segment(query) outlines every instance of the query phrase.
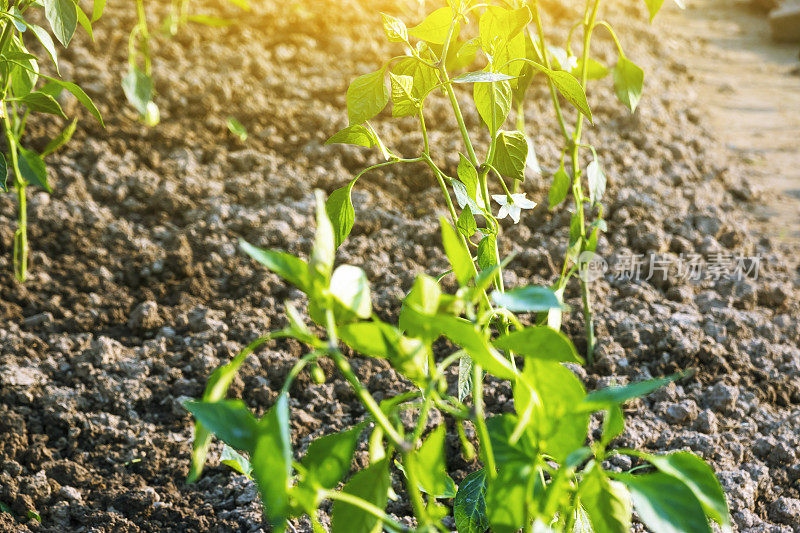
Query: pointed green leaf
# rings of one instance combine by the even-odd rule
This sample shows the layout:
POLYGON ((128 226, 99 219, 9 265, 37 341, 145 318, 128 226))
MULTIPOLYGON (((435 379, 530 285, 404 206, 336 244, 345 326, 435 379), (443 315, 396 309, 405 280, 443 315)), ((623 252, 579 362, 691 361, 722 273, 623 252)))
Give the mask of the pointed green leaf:
MULTIPOLYGON (((391 479, 388 468, 388 459, 382 459, 354 475, 343 488, 343 492, 363 499, 374 505, 380 509, 384 509, 387 503, 389 490, 391 486, 391 479)), ((340 500, 335 500, 332 508, 331 533, 373 533, 379 526, 380 520, 372 514, 356 506, 340 500)))
POLYGON ((43 28, 37 25, 31 25, 29 26, 47 53, 54 65, 58 74, 59 68, 55 45, 49 33, 43 28))
POLYGON ((613 72, 615 92, 618 98, 631 112, 635 111, 642 95, 644 78, 644 73, 642 69, 622 55, 620 55, 613 72))
POLYGON ((435 498, 453 498, 456 494, 456 488, 455 484, 446 471, 446 465, 444 453, 444 448, 446 432, 444 426, 440 425, 426 438, 417 452, 408 456, 409 462, 405 467, 413 470, 423 491, 435 498))
POLYGON ((711 531, 700 502, 692 491, 680 480, 672 476, 658 472, 639 476, 627 475, 620 475, 614 476, 623 481, 630 491, 633 504, 641 521, 652 531, 668 533, 710 533, 711 531))
POLYGON ((73 119, 61 132, 46 145, 42 153, 43 158, 51 154, 66 144, 70 140, 76 129, 77 119, 73 119))
POLYGON ((408 42, 408 31, 404 22, 396 17, 382 13, 381 12, 384 30, 390 42, 408 42))
POLYGON ((479 114, 484 122, 490 130, 491 135, 494 136, 504 123, 510 111, 511 105, 511 87, 508 81, 500 81, 502 82, 484 83, 476 83, 473 87, 473 96, 479 114))
POLYGON ((651 23, 660 10, 665 0, 645 0, 645 3, 648 9, 650 17, 649 18, 651 23))
POLYGON ((455 275, 460 285, 466 286, 472 278, 474 273, 471 257, 458 235, 451 225, 441 216, 440 221, 442 238, 445 251, 453 269, 455 275))
POLYGON ((330 220, 326 212, 324 194, 320 191, 315 191, 316 209, 316 230, 314 242, 311 255, 308 266, 309 275, 312 280, 321 278, 327 282, 330 278, 332 272, 336 249, 335 244, 334 231, 330 220))
POLYGON ((382 68, 378 71, 360 76, 353 80, 347 91, 347 108, 350 125, 361 124, 372 118, 385 108, 389 100, 389 92, 386 86, 384 76, 386 70, 382 68))
POLYGON ((392 115, 394 117, 415 116, 419 111, 419 102, 413 97, 413 85, 414 81, 411 76, 403 75, 396 75, 390 72, 391 99, 393 104, 392 115))
POLYGON ((481 469, 468 475, 460 484, 454 501, 453 508, 454 517, 458 533, 485 533, 489 526, 489 522, 486 513, 486 503, 485 499, 487 483, 485 470, 481 469))
MULTIPOLYGON (((453 17, 453 11, 448 7, 444 7, 434 11, 424 19, 422 23, 408 30, 408 34, 416 38, 429 43, 439 45, 443 45, 447 38, 453 17)), ((453 35, 457 35, 459 31, 459 25, 457 22, 453 31, 453 35)))
POLYGON ((509 41, 518 34, 530 22, 532 17, 529 8, 525 6, 521 8, 512 10, 497 6, 488 6, 486 10, 481 16, 479 20, 479 33, 482 47, 487 54, 494 55, 496 44, 501 40, 509 41))
POLYGON ((18 159, 19 169, 23 179, 27 182, 43 189, 49 193, 53 193, 47 177, 47 167, 41 156, 32 151, 26 149, 20 146, 19 149, 20 158, 18 159))
POLYGON ((290 505, 288 496, 292 469, 292 457, 288 402, 287 394, 280 394, 275 404, 258 423, 257 432, 257 440, 251 454, 251 462, 253 469, 253 476, 258 486, 261 495, 265 515, 273 526, 278 527, 283 525, 290 514, 290 505))
POLYGON ((72 0, 43 0, 45 16, 50 24, 54 34, 64 47, 67 47, 77 27, 78 21, 77 8, 76 3, 72 0))
POLYGON ((252 467, 249 460, 228 445, 224 444, 220 459, 220 463, 224 464, 236 471, 252 479, 252 467))
POLYGON ((677 373, 666 377, 642 381, 624 386, 612 386, 592 392, 587 395, 580 408, 584 410, 593 410, 602 409, 609 405, 619 405, 631 399, 646 395, 665 385, 684 377, 684 373, 677 373))
POLYGON ((211 432, 228 445, 238 450, 252 452, 257 442, 258 428, 258 422, 242 400, 223 400, 212 402, 190 400, 183 403, 184 407, 211 432))
POLYGON ((465 73, 453 79, 452 82, 464 84, 471 83, 485 83, 505 81, 514 79, 514 77, 506 74, 483 71, 474 71, 465 73))
POLYGON ((355 124, 341 130, 329 138, 325 143, 326 145, 333 144, 350 144, 370 148, 374 147, 378 144, 370 129, 361 124, 355 124))
POLYGON ((632 507, 630 495, 626 487, 621 483, 609 480, 600 468, 596 466, 582 480, 580 486, 580 502, 585 509, 592 524, 593 530, 599 533, 628 533, 631 529, 631 523, 632 507))
POLYGON ((369 318, 372 312, 369 283, 364 272, 360 267, 344 264, 337 267, 331 276, 331 293, 341 304, 361 318, 369 318))
POLYGON ((551 289, 545 287, 535 286, 529 286, 521 288, 509 290, 504 293, 498 291, 492 292, 492 298, 496 304, 513 312, 532 312, 547 311, 551 309, 562 308, 562 305, 558 298, 551 289))
POLYGON ((321 437, 311 443, 301 463, 307 470, 309 479, 326 489, 334 488, 350 470, 352 458, 360 435, 362 431, 362 425, 349 430, 321 437))
POLYGON ((532 326, 498 337, 493 343, 495 347, 537 359, 558 362, 569 362, 582 364, 583 360, 578 354, 572 342, 562 333, 547 326, 532 326))
POLYGON ((663 473, 675 477, 686 485, 694 494, 702 505, 707 515, 714 520, 726 531, 731 531, 731 521, 726 498, 718 479, 709 465, 700 458, 689 452, 676 452, 663 455, 644 454, 643 457, 663 473))
POLYGON ((467 204, 458 218, 456 225, 457 228, 461 234, 468 238, 472 236, 477 230, 477 224, 470 208, 467 204))
POLYGON ((308 290, 309 283, 308 274, 308 265, 302 260, 288 253, 262 249, 251 245, 244 240, 240 240, 240 248, 251 257, 304 292, 308 290))
POLYGON ((519 180, 524 180, 526 163, 528 154, 528 143, 525 134, 519 131, 501 131, 497 134, 495 149, 491 164, 501 175, 513 178, 519 180))
POLYGON ((563 202, 567 195, 570 188, 570 179, 562 163, 559 168, 553 176, 553 180, 549 192, 549 206, 551 209, 563 202))
POLYGON ((326 204, 326 212, 331 222, 334 231, 335 245, 338 248, 346 239, 351 231, 354 224, 355 217, 355 213, 351 198, 351 191, 355 181, 352 181, 347 185, 336 190, 328 197, 326 204))
POLYGON ((39 112, 51 114, 58 116, 62 118, 67 118, 58 102, 51 95, 38 91, 33 91, 18 99, 20 102, 26 105, 29 110, 39 112))

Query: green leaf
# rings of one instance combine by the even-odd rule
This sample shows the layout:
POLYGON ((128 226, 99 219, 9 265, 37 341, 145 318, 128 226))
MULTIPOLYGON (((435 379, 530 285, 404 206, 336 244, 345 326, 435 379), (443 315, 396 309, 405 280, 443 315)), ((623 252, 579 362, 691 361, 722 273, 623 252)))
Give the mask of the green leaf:
POLYGON ((456 227, 462 235, 468 238, 472 236, 477 230, 477 224, 470 208, 467 204, 459 216, 456 225, 456 227))
POLYGON ((91 99, 79 86, 74 83, 43 76, 52 82, 59 85, 67 90, 76 97, 76 98, 100 123, 104 128, 104 122, 99 111, 91 99))
MULTIPOLYGON (((388 459, 382 459, 354 475, 343 488, 343 492, 363 499, 383 510, 387 504, 389 490, 391 486, 391 479, 388 468, 388 459)), ((335 500, 332 508, 331 533, 371 533, 379 527, 380 520, 372 514, 358 507, 340 500, 335 500)))
POLYGON ((334 232, 331 222, 326 212, 324 194, 320 191, 315 191, 316 207, 316 230, 314 242, 311 255, 308 266, 308 271, 312 282, 315 278, 325 280, 326 285, 331 276, 336 250, 334 232))
POLYGON ((495 249, 496 239, 494 235, 489 234, 483 237, 479 243, 476 255, 477 259, 477 264, 482 273, 483 272, 493 268, 497 263, 497 259, 495 249))
POLYGON ((37 186, 47 191, 49 193, 53 193, 47 177, 47 167, 41 156, 32 151, 26 149, 20 146, 19 151, 21 157, 18 159, 19 169, 23 179, 29 183, 37 186))
POLYGON ((355 212, 351 197, 351 191, 355 181, 351 181, 345 186, 335 190, 331 193, 326 202, 326 212, 333 228, 336 249, 340 246, 349 235, 354 224, 355 216, 355 212))
POLYGON ((408 57, 399 60, 392 68, 391 72, 399 76, 410 76, 413 80, 413 84, 411 94, 416 100, 421 100, 439 83, 439 79, 437 71, 414 57, 408 57))
MULTIPOLYGON (((338 331, 340 339, 355 351, 367 356, 387 359, 400 372, 413 381, 417 382, 425 376, 425 364, 427 360, 427 351, 425 345, 418 339, 405 337, 397 328, 377 320, 370 322, 359 322, 340 325, 338 331)), ((405 320, 409 320, 408 313, 405 320)))
MULTIPOLYGON (((424 274, 419 274, 416 278, 411 290, 404 300, 404 306, 413 306, 418 309, 423 313, 429 315, 435 314, 438 310, 441 293, 440 287, 436 280, 431 277, 424 274)), ((401 320, 400 328, 404 328, 401 320)))
POLYGON ((591 204, 597 204, 601 201, 606 189, 606 177, 597 159, 595 157, 587 167, 587 175, 591 204))
POLYGON ((487 483, 485 470, 481 469, 468 475, 460 484, 453 505, 453 512, 456 526, 458 533, 485 533, 489 526, 489 522, 486 513, 486 503, 485 499, 487 483))
POLYGON ((614 82, 614 88, 618 98, 631 112, 635 111, 641 97, 643 89, 644 75, 643 70, 623 55, 620 55, 613 72, 614 82))
POLYGON ((564 96, 567 101, 574 106, 591 122, 593 122, 592 114, 588 104, 584 90, 578 80, 568 72, 559 70, 555 71, 549 70, 546 73, 560 93, 564 96))
POLYGON ((600 443, 602 447, 606 447, 610 442, 624 431, 625 425, 624 415, 619 405, 612 405, 606 410, 604 418, 602 438, 600 443))
POLYGON ((226 19, 209 15, 197 14, 187 16, 187 20, 190 22, 211 27, 225 27, 230 26, 236 23, 236 21, 231 19, 226 19))
POLYGON ((487 517, 491 527, 491 531, 495 533, 516 533, 525 522, 528 492, 530 469, 529 465, 514 464, 499 468, 496 477, 489 482, 486 493, 486 503, 487 517))
POLYGON ((456 496, 456 487, 454 482, 447 473, 444 451, 445 438, 446 434, 444 425, 440 425, 425 439, 417 452, 408 456, 408 463, 405 468, 413 469, 421 489, 426 493, 435 498, 451 498, 456 496))
POLYGON ((90 19, 83 11, 79 6, 75 6, 77 7, 76 11, 78 23, 82 26, 89 36, 90 40, 94 41, 94 37, 90 19))
POLYGON ((586 394, 581 382, 569 369, 558 363, 526 357, 521 379, 514 384, 513 389, 516 409, 523 426, 527 420, 536 429, 535 433, 539 436, 542 451, 553 457, 560 464, 573 452, 583 446, 586 440, 589 417, 588 413, 575 412, 575 406, 581 403, 586 394))
POLYGON ((228 466, 234 470, 252 479, 252 467, 248 459, 226 444, 225 444, 221 453, 220 462, 228 466))
MULTIPOLYGON (((601 79, 605 77, 610 73, 607 67, 598 61, 589 57, 587 75, 588 79, 601 79)), ((582 74, 582 68, 583 60, 580 56, 578 59, 577 66, 571 71, 572 75, 579 79, 582 74)))
POLYGON ((42 153, 43 158, 51 154, 66 144, 70 140, 76 129, 77 119, 73 119, 61 132, 46 145, 42 153))
POLYGON ((243 401, 239 400, 223 400, 212 402, 188 400, 182 405, 209 430, 221 440, 236 449, 251 452, 255 447, 259 430, 257 421, 243 401))
POLYGON ((333 144, 348 144, 370 148, 374 147, 378 144, 370 129, 361 124, 355 124, 341 130, 329 138, 325 143, 326 145, 333 144))
POLYGON ((583 360, 578 354, 572 342, 562 333, 547 326, 533 326, 498 337, 493 343, 495 347, 520 354, 528 357, 555 362, 570 362, 583 364, 583 360))
POLYGON ((432 330, 447 337, 455 344, 462 347, 470 356, 476 364, 481 365, 485 370, 502 379, 511 379, 517 374, 510 362, 493 348, 483 334, 475 329, 474 325, 468 321, 451 315, 436 315, 427 318, 427 326, 432 330))
POLYGON ((240 240, 240 248, 252 258, 297 287, 305 293, 309 288, 308 265, 302 260, 288 253, 262 249, 251 245, 244 240, 240 240))
POLYGON ((360 267, 344 264, 337 267, 331 277, 331 293, 341 304, 361 318, 369 318, 372 312, 369 283, 364 272, 360 267))
POLYGON ((54 65, 58 74, 59 68, 56 47, 49 33, 43 27, 36 25, 29 25, 32 31, 44 48, 54 65))
POLYGON ((463 401, 471 392, 471 377, 472 361, 468 354, 464 351, 462 351, 462 355, 459 359, 458 375, 457 388, 459 401, 463 401))
POLYGON ((567 195, 570 188, 570 178, 566 172, 562 160, 562 162, 559 168, 553 176, 553 182, 551 185, 549 192, 549 206, 551 209, 563 202, 567 195))
POLYGON ((619 405, 631 399, 646 395, 665 385, 684 377, 684 373, 677 373, 666 377, 642 381, 624 386, 612 386, 589 393, 584 400, 580 409, 587 410, 595 410, 604 408, 609 405, 619 405))
POLYGON ((440 217, 440 221, 442 238, 445 251, 458 281, 461 286, 466 286, 473 277, 474 272, 470 254, 454 229, 443 217, 440 217))
POLYGON ((312 442, 301 462, 308 472, 308 479, 327 489, 334 488, 345 475, 349 473, 353 454, 363 427, 359 425, 352 429, 342 432, 321 437, 312 442))
POLYGON ((381 13, 384 30, 390 42, 408 42, 408 31, 405 23, 401 20, 393 16, 381 13))
POLYGON ((459 154, 459 161, 457 169, 457 174, 459 179, 465 186, 468 199, 475 203, 479 207, 482 203, 479 199, 481 195, 479 193, 478 174, 476 169, 468 159, 463 154, 459 154))
POLYGON ((253 469, 253 476, 258 486, 262 499, 265 515, 273 526, 277 527, 284 524, 290 512, 290 507, 288 495, 292 468, 292 457, 288 402, 287 394, 283 393, 278 396, 276 403, 258 423, 257 441, 251 455, 251 462, 253 469))
POLYGON ((384 77, 386 69, 382 68, 378 71, 360 76, 353 80, 347 91, 347 108, 350 125, 361 124, 372 118, 385 108, 389 100, 389 92, 386 86, 384 77))
POLYGON ((147 104, 152 101, 153 93, 153 81, 151 77, 146 74, 136 66, 130 66, 128 72, 122 80, 122 86, 124 94, 131 105, 143 116, 147 113, 147 104))
POLYGON ((660 472, 640 476, 624 475, 615 475, 629 488, 634 506, 641 521, 652 531, 668 533, 707 533, 711 531, 700 502, 690 489, 680 480, 672 476, 660 472))
POLYGON ((390 72, 391 99, 393 103, 392 116, 397 117, 412 116, 417 114, 420 110, 419 103, 413 96, 413 85, 414 81, 411 76, 403 75, 396 75, 390 72))
POLYGON ((665 0, 645 0, 645 3, 648 9, 650 15, 649 19, 651 23, 660 10, 665 0))
POLYGON ((582 480, 580 486, 580 502, 588 514, 594 531, 601 533, 628 533, 631 529, 631 522, 632 508, 630 495, 625 486, 618 482, 609 480, 598 465, 594 467, 582 480))
MULTIPOLYGON (((422 23, 408 30, 408 34, 418 39, 432 44, 443 45, 447 38, 453 17, 453 11, 448 7, 444 7, 434 11, 424 19, 422 23)), ((456 23, 453 31, 453 35, 459 34, 459 23, 456 23)))
MULTIPOLYGON (((93 22, 99 19, 102 15, 104 11, 106 4, 106 0, 94 0, 93 5, 92 16, 91 20, 93 22)), ((230 0, 235 1, 237 0, 230 0)))
POLYGON ((501 131, 497 134, 495 149, 491 164, 501 175, 511 177, 518 180, 524 180, 526 163, 528 154, 528 143, 525 134, 519 131, 501 131))
POLYGON ((453 79, 452 82, 464 84, 473 83, 481 83, 498 82, 515 79, 515 77, 506 74, 483 71, 474 71, 465 73, 453 79))
POLYGON ((511 105, 511 87, 508 81, 490 83, 476 83, 473 87, 473 96, 478 112, 482 119, 489 129, 492 136, 494 136, 504 123, 510 111, 511 105))
POLYGON ((30 111, 42 112, 55 115, 63 118, 67 118, 58 102, 50 95, 39 91, 35 91, 27 94, 19 99, 19 101, 27 106, 30 111))
POLYGON ((497 43, 502 40, 509 41, 521 31, 530 22, 532 17, 529 8, 525 6, 519 9, 511 10, 496 6, 488 6, 486 11, 482 14, 479 20, 479 33, 482 47, 487 54, 494 55, 497 43))
POLYGON ((529 286, 520 288, 509 290, 504 293, 498 291, 492 292, 492 299, 496 304, 513 312, 532 312, 547 311, 551 309, 562 308, 563 306, 553 291, 549 288, 537 286, 529 286))
POLYGON ((227 117, 227 126, 229 131, 236 136, 243 142, 247 141, 248 135, 247 129, 241 123, 239 120, 232 116, 227 117))
POLYGON ((76 30, 78 21, 77 6, 73 0, 43 0, 45 16, 50 24, 54 34, 64 47, 67 47, 76 30))
POLYGON ((7 183, 8 173, 8 169, 6 159, 4 155, 0 152, 0 187, 4 192, 8 192, 7 183))
POLYGON ((731 531, 731 521, 726 498, 718 479, 709 465, 700 458, 689 452, 676 452, 663 455, 642 454, 643 457, 663 473, 678 479, 690 489, 700 502, 707 516, 714 520, 726 531, 731 531))

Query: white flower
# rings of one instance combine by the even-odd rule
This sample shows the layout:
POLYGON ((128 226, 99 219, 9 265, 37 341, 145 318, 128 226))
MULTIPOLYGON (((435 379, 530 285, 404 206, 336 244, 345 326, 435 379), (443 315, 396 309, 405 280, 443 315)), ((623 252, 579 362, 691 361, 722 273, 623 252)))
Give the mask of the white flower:
POLYGON ((537 205, 536 203, 527 199, 525 193, 517 193, 511 195, 511 202, 509 202, 509 198, 507 194, 497 195, 492 195, 492 198, 501 206, 497 216, 498 219, 502 219, 509 215, 516 224, 520 221, 521 209, 532 209, 537 205))
POLYGON ((578 66, 578 58, 575 56, 569 55, 566 60, 566 64, 564 68, 564 70, 570 71, 576 69, 578 66))

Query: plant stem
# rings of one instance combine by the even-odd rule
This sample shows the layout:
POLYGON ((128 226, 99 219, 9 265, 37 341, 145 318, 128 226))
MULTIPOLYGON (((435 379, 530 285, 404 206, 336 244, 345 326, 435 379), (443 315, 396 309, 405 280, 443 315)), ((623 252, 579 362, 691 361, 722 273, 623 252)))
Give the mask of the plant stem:
POLYGON ((408 527, 393 519, 382 510, 370 502, 356 496, 340 491, 325 490, 321 494, 322 498, 341 501, 357 507, 371 514, 382 521, 387 528, 398 531, 409 531, 408 527))
POLYGON ((13 262, 16 279, 21 283, 25 282, 27 278, 28 250, 27 227, 27 204, 26 193, 27 183, 23 180, 19 165, 17 144, 6 108, 5 100, 1 100, 0 104, 3 117, 4 130, 10 154, 14 176, 14 185, 17 191, 18 203, 18 226, 14 237, 13 262))
POLYGON ((488 474, 490 478, 496 477, 496 464, 492 447, 484 417, 483 392, 483 376, 481 367, 473 362, 473 401, 475 413, 475 422, 478 434, 479 440, 485 456, 486 468, 488 474))
MULTIPOLYGON (((538 0, 532 1, 532 8, 533 16, 536 22, 538 36, 540 44, 540 48, 543 58, 544 65, 549 69, 551 65, 547 49, 545 36, 538 4, 538 0)), ((563 135, 568 144, 573 140, 568 132, 561 108, 557 91, 553 82, 548 76, 548 84, 560 128, 563 135)))
MULTIPOLYGON (((585 223, 584 201, 580 179, 581 175, 579 168, 579 154, 584 118, 583 114, 579 112, 573 142, 570 148, 571 154, 574 187, 581 193, 576 199, 581 232, 581 239, 584 243, 586 236, 585 223)), ((582 297, 584 320, 586 332, 587 345, 586 354, 588 363, 593 364, 594 356, 595 338, 589 282, 581 278, 580 282, 582 297)), ((585 88, 587 84, 590 50, 592 31, 595 25, 599 8, 600 0, 593 0, 592 7, 584 22, 583 48, 582 53, 581 85, 585 88)))
POLYGON ((390 422, 376 401, 356 376, 349 363, 338 347, 338 338, 335 331, 335 323, 332 310, 328 309, 326 314, 329 343, 328 353, 334 360, 336 366, 353 388, 360 401, 370 413, 376 422, 384 431, 395 446, 401 450, 407 450, 410 446, 390 422))

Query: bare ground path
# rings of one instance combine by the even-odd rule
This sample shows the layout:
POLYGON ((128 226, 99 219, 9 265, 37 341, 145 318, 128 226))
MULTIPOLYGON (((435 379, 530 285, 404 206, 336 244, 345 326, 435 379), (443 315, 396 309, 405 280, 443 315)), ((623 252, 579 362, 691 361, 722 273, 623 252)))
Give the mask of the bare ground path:
POLYGON ((737 157, 752 170, 751 181, 764 191, 763 206, 756 211, 764 232, 790 245, 800 244, 800 65, 798 44, 777 44, 771 41, 766 17, 741 0, 694 0, 684 12, 671 4, 655 22, 669 29, 666 34, 692 44, 686 50, 685 61, 695 79, 693 87, 697 100, 704 108, 711 134, 726 144, 733 157, 737 157))

